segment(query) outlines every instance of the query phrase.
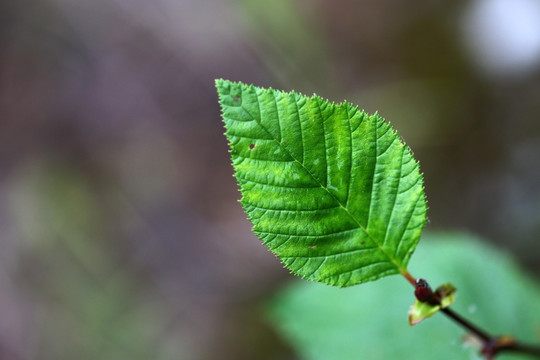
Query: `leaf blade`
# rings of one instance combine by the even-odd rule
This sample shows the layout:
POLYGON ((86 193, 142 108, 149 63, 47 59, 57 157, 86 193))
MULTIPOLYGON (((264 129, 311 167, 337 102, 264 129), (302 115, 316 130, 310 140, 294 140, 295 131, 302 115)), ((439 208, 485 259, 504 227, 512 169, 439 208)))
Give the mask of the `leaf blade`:
POLYGON ((234 169, 243 196, 241 201, 257 235, 282 261, 292 272, 305 278, 339 286, 348 286, 404 271, 425 223, 426 204, 423 189, 423 181, 418 165, 407 147, 401 141, 392 127, 376 114, 369 116, 348 102, 338 105, 324 100, 318 96, 308 97, 292 92, 288 93, 220 79, 216 82, 234 169))

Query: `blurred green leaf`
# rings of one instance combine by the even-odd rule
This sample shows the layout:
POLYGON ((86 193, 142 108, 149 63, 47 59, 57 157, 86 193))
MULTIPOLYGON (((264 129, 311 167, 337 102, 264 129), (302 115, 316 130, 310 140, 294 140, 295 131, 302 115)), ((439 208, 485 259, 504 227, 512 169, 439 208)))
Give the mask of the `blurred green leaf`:
MULTIPOLYGON (((406 319, 408 305, 413 294, 411 286, 402 279, 393 277, 358 287, 339 289, 306 282, 295 282, 283 290, 271 303, 269 316, 272 322, 305 360, 350 359, 466 359, 477 358, 477 348, 463 343, 465 331, 440 314, 411 328, 406 319)), ((469 235, 459 234, 427 234, 423 239, 410 266, 411 272, 417 276, 425 276, 431 283, 441 283, 449 279, 459 290, 452 308, 478 325, 495 334, 510 334, 525 342, 540 343, 540 291, 538 286, 529 279, 507 255, 469 235)), ((519 355, 503 354, 498 359, 521 359, 519 355)))
POLYGON ((406 272, 407 263, 418 241, 426 220, 426 203, 423 188, 423 181, 419 168, 410 151, 390 125, 377 115, 370 116, 348 103, 336 105, 316 96, 308 97, 293 92, 287 93, 217 79, 216 84, 220 97, 220 102, 235 173, 243 196, 241 201, 254 227, 254 232, 283 262, 292 272, 305 278, 339 286, 348 286, 373 280, 389 275, 406 272))
POLYGON ((448 307, 453 304, 455 300, 456 290, 457 290, 452 284, 448 283, 447 283, 440 286, 436 289, 436 292, 439 296, 441 300, 441 308, 445 308, 448 307))
POLYGON ((415 325, 427 318, 431 317, 439 311, 441 307, 440 305, 432 305, 428 303, 415 300, 409 311, 409 325, 415 325))

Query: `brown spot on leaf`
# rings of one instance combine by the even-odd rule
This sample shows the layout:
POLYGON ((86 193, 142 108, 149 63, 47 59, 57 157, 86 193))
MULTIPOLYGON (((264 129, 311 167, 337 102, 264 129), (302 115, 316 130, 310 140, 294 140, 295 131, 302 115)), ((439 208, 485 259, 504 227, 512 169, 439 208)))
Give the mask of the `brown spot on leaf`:
POLYGON ((249 147, 250 150, 253 150, 255 148, 255 144, 250 144, 249 147))

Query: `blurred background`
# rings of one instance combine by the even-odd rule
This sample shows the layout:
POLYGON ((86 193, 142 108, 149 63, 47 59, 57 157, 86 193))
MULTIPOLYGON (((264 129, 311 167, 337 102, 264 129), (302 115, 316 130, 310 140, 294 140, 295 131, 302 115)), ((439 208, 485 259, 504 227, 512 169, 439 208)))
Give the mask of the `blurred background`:
POLYGON ((0 2, 0 315, 0 359, 298 359, 293 350, 264 318, 264 303, 292 277, 252 234, 239 203, 213 82, 216 77, 318 95, 337 102, 347 99, 369 112, 377 111, 397 128, 422 165, 430 209, 428 229, 453 228, 477 233, 515 256, 538 279, 540 274, 540 6, 538 0, 361 0, 273 0, 264 2, 252 0, 45 0, 0 2))

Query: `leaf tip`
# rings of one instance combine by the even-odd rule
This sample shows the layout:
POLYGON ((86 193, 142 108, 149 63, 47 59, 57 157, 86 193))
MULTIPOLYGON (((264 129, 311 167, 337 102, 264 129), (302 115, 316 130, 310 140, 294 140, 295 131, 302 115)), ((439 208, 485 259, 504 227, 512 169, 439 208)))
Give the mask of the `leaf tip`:
POLYGON ((232 83, 230 80, 228 80, 221 78, 216 78, 214 82, 215 84, 215 86, 218 91, 218 93, 221 93, 226 87, 232 83))

